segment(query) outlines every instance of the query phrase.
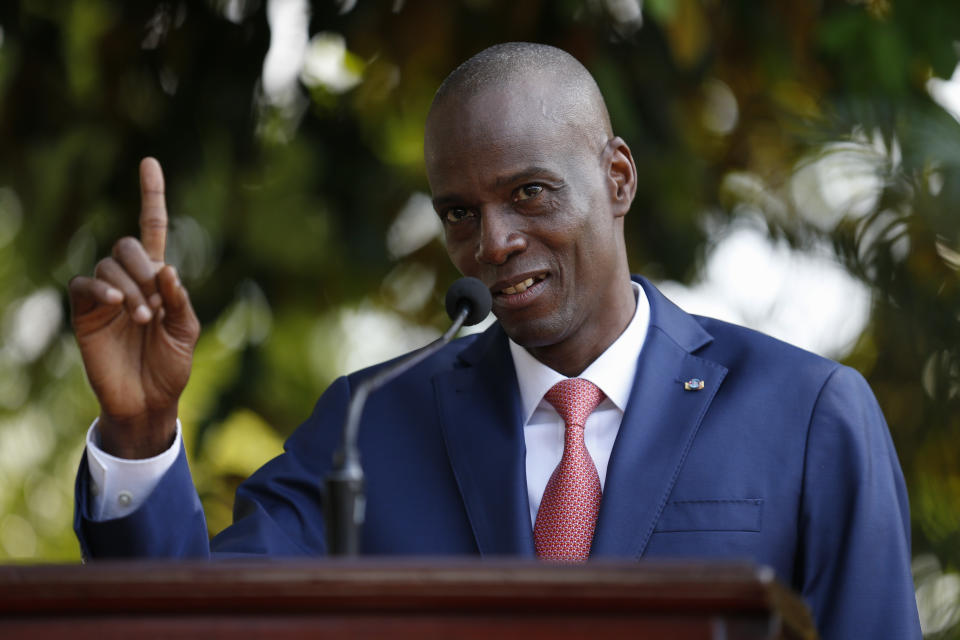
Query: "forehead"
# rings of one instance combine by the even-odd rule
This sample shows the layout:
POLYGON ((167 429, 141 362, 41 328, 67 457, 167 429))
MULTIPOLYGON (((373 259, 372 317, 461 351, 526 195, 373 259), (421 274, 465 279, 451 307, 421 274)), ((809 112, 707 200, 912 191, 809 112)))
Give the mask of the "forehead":
POLYGON ((534 80, 526 84, 517 82, 464 97, 449 97, 433 109, 428 119, 425 141, 425 158, 428 175, 433 187, 436 181, 454 176, 461 178, 480 177, 480 173, 491 174, 520 171, 531 165, 560 167, 594 147, 588 126, 584 126, 582 115, 571 102, 545 83, 534 80))

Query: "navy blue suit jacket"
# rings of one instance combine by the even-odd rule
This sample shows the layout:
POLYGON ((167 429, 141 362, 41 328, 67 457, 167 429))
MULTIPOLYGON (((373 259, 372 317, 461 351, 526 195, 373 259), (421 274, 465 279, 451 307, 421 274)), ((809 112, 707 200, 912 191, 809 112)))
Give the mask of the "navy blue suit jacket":
MULTIPOLYGON (((856 371, 741 327, 684 313, 640 278, 651 305, 650 322, 631 395, 611 457, 591 556, 624 558, 745 558, 767 565, 806 598, 824 638, 920 638, 911 576, 908 504, 902 474, 883 416, 866 382, 856 371), (686 391, 683 382, 695 377, 706 381, 704 390, 686 391)), ((367 517, 362 542, 365 554, 534 556, 526 487, 525 452, 518 386, 505 334, 496 324, 485 333, 460 339, 371 396, 364 413, 359 439, 367 485, 367 517)), ((237 491, 234 524, 209 542, 203 515, 183 453, 141 509, 122 519, 96 523, 88 517, 85 461, 78 476, 76 528, 85 556, 202 556, 225 554, 313 555, 325 552, 320 486, 338 443, 351 388, 378 366, 336 380, 319 400, 312 415, 285 443, 285 452, 252 475, 237 491)))

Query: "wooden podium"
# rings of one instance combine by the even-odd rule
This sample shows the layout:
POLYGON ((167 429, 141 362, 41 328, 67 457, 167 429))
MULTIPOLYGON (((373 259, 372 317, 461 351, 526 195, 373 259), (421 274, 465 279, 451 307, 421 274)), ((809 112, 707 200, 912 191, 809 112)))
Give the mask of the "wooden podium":
POLYGON ((738 564, 593 563, 576 566, 551 566, 536 562, 366 559, 358 561, 280 560, 205 563, 183 562, 102 562, 72 566, 0 566, 0 638, 293 638, 480 638, 493 640, 547 638, 646 638, 724 640, 755 638, 816 638, 805 604, 774 579, 771 570, 738 564))

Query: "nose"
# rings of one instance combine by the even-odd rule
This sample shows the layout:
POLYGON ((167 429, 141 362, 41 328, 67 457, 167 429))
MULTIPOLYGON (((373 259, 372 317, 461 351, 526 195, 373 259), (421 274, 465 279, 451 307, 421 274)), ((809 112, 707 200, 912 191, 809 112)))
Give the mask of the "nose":
POLYGON ((515 224, 516 215, 491 207, 481 211, 480 222, 480 232, 475 253, 476 262, 498 265, 504 264, 511 256, 524 250, 528 244, 525 237, 515 224))

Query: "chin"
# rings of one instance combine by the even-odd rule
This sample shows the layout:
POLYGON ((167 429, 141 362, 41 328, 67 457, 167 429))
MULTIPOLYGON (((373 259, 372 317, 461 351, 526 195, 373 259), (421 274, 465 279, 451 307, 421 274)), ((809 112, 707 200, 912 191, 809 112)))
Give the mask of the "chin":
POLYGON ((525 321, 510 323, 500 319, 500 323, 508 337, 519 345, 527 349, 540 348, 551 346, 563 340, 564 334, 561 323, 551 317, 532 321, 525 321))

